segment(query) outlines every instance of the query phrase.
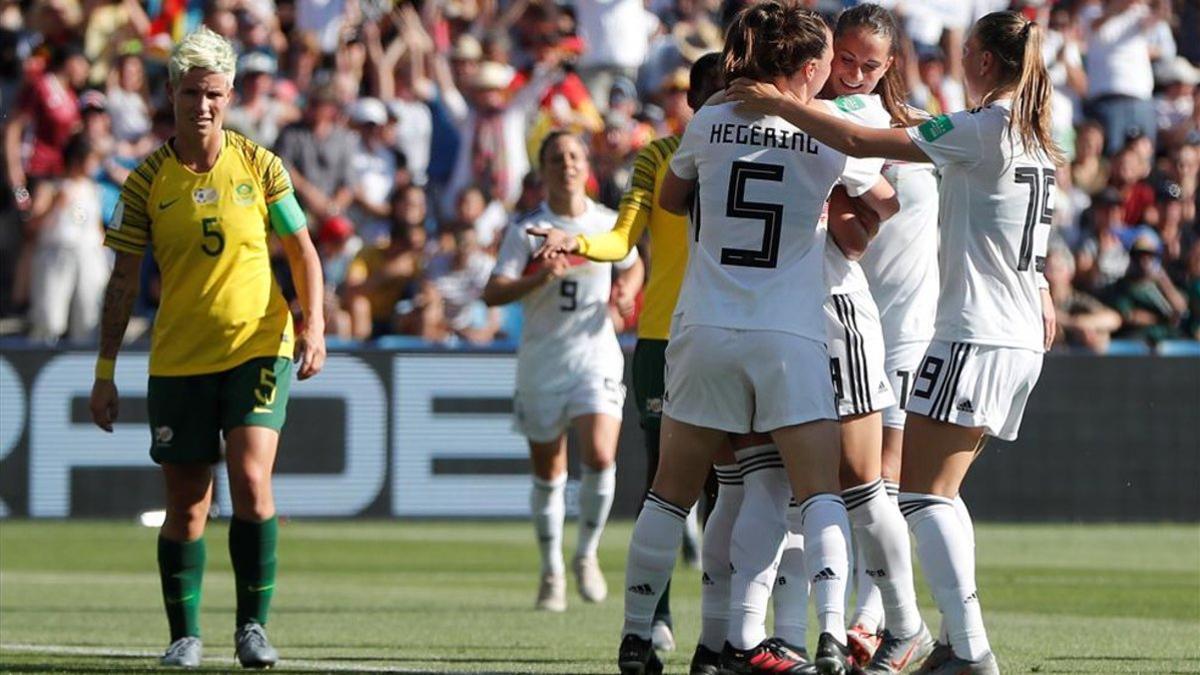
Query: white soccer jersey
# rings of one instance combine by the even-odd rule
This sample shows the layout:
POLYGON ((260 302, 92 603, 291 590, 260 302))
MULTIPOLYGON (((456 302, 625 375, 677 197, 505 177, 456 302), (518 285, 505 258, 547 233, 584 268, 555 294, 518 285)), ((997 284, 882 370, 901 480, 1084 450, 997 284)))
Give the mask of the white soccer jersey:
MULTIPOLYGON (((826 230, 818 225, 830 189, 839 178, 853 197, 870 189, 878 179, 883 160, 857 160, 831 149, 777 116, 749 116, 739 112, 735 102, 702 107, 689 124, 670 165, 675 175, 685 180, 698 180, 690 222, 693 246, 676 310, 676 326, 702 325, 747 330, 771 330, 787 332, 824 343, 826 339, 822 306, 827 294, 823 262, 826 230)), ((830 103, 830 111, 840 112, 830 103)))
MULTIPOLYGON (((831 236, 827 239, 825 258, 825 275, 831 294, 847 294, 868 288, 868 280, 858 262, 848 260, 831 236)), ((891 124, 891 116, 884 107, 878 95, 852 95, 838 98, 832 103, 850 119, 858 124, 875 128, 889 128, 891 124)), ((880 177, 876 175, 876 184, 880 177)))
MULTIPOLYGON (((580 377, 590 376, 623 380, 624 361, 609 314, 608 306, 611 290, 611 264, 590 261, 571 268, 562 279, 548 283, 524 296, 521 302, 524 314, 518 357, 517 391, 555 392, 570 389, 580 377)), ((520 278, 540 242, 525 231, 530 227, 556 227, 571 235, 601 233, 611 230, 616 220, 616 213, 588 199, 587 211, 575 219, 553 213, 545 203, 508 228, 492 275, 510 278, 520 278)), ((616 265, 617 269, 627 269, 636 262, 636 249, 616 265)))
POLYGON ((1003 100, 972 110, 940 116, 908 130, 909 135, 941 171, 940 206, 940 262, 941 282, 934 336, 939 340, 1043 350, 1043 331, 1039 285, 1053 214, 1055 169, 1050 160, 1036 153, 1026 153, 1018 137, 1009 138, 1010 101, 1003 100))
POLYGON ((938 261, 938 181, 932 164, 890 160, 884 164, 883 174, 897 192, 900 209, 893 217, 881 223, 879 232, 859 261, 879 310, 885 343, 890 346, 913 341, 927 342, 932 338, 939 286, 938 261))

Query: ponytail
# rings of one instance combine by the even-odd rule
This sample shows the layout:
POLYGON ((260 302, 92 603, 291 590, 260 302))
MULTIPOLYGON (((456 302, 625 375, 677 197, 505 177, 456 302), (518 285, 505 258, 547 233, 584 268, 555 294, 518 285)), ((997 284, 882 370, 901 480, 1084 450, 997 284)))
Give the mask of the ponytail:
POLYGON ((863 28, 875 35, 881 36, 889 42, 889 54, 893 60, 885 76, 880 79, 873 92, 880 96, 882 105, 890 115, 894 123, 900 126, 912 126, 919 121, 912 114, 906 103, 908 95, 908 88, 904 78, 904 59, 901 48, 901 33, 891 13, 880 5, 869 3, 863 3, 844 11, 839 15, 834 32, 835 38, 852 29, 863 28))
POLYGON ((975 28, 981 47, 994 55, 1000 68, 999 87, 987 96, 984 102, 990 102, 999 91, 1012 89, 1012 109, 1009 125, 1010 138, 1019 138, 1028 152, 1038 152, 1057 165, 1065 163, 1065 156, 1053 139, 1051 131, 1051 110, 1053 89, 1042 57, 1043 29, 1035 22, 1029 21, 1016 12, 995 12, 985 16, 976 23, 975 28))

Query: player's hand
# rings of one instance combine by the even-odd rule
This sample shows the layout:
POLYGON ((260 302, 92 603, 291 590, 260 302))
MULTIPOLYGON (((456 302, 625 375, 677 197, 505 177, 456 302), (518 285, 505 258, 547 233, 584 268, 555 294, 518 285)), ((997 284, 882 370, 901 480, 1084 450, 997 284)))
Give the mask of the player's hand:
POLYGON ((571 267, 569 260, 564 256, 559 256, 546 260, 541 272, 543 281, 551 281, 563 278, 571 267))
POLYGON ((776 105, 786 99, 787 95, 777 88, 774 84, 761 82, 746 78, 737 78, 728 84, 725 90, 725 96, 727 100, 741 102, 741 108, 756 112, 769 114, 773 112, 776 105))
POLYGON ((623 283, 620 278, 613 281, 613 299, 614 305, 621 317, 627 319, 631 318, 636 307, 636 293, 629 284, 623 283))
POLYGON ((535 251, 534 259, 546 260, 578 251, 576 238, 557 228, 549 227, 532 227, 527 229, 528 234, 544 237, 546 241, 535 251))
POLYGON ((95 379, 90 398, 89 405, 93 421, 98 427, 109 433, 113 432, 113 423, 118 419, 118 392, 113 381, 105 379, 95 379))
POLYGON ((1042 316, 1044 328, 1044 348, 1046 352, 1050 351, 1055 339, 1057 325, 1056 324, 1056 313, 1052 298, 1048 289, 1041 289, 1042 309, 1042 316))
POLYGON ((298 379, 305 380, 319 373, 323 367, 326 357, 326 347, 323 332, 311 330, 306 328, 297 338, 295 353, 295 361, 299 364, 298 379))

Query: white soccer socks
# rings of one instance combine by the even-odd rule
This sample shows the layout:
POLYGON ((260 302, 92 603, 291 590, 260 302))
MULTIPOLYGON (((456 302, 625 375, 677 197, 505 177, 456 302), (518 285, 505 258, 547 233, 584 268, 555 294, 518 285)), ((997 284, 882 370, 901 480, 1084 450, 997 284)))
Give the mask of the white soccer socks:
POLYGON ((702 570, 701 605, 701 628, 699 642, 709 649, 718 653, 722 651, 728 632, 730 608, 730 543, 732 530, 741 508, 744 492, 743 481, 737 464, 714 466, 719 485, 716 501, 704 529, 701 551, 702 570))
POLYGON ((599 471, 584 464, 582 470, 578 500, 579 510, 579 528, 577 548, 575 555, 578 559, 595 557, 601 536, 614 499, 616 467, 614 463, 599 471))
POLYGON ((803 536, 805 565, 811 584, 811 594, 816 610, 819 632, 829 633, 843 644, 847 643, 844 619, 845 596, 849 564, 847 543, 850 537, 850 527, 844 503, 839 496, 827 493, 819 493, 808 498, 796 508, 789 510, 789 529, 800 532, 803 536))
POLYGON ((652 618, 659 598, 671 577, 688 509, 668 502, 649 491, 636 522, 630 544, 625 577, 625 620, 622 635, 634 634, 643 639, 650 639, 652 618))
POLYGON ((894 636, 904 638, 914 635, 921 629, 922 624, 915 597, 909 541, 904 519, 897 506, 888 498, 882 478, 847 490, 842 493, 853 529, 857 558, 880 594, 887 627, 894 636))
POLYGON ((769 444, 740 450, 736 454, 742 471, 745 491, 740 512, 734 525, 730 548, 730 559, 732 570, 730 586, 730 614, 728 640, 738 650, 752 649, 766 639, 765 620, 782 548, 787 532, 785 512, 791 497, 791 488, 779 454, 774 445, 769 444))
POLYGON ((531 494, 531 510, 540 553, 543 574, 564 575, 565 569, 562 554, 562 547, 565 510, 565 487, 567 480, 566 472, 548 481, 534 476, 531 494))
POLYGON ((973 539, 969 538, 953 500, 929 494, 901 493, 900 504, 917 544, 917 551, 925 574, 943 616, 943 621, 948 630, 949 641, 957 657, 977 662, 991 652, 984 626, 975 580, 973 539))
POLYGON ((809 578, 805 568, 803 538, 798 532, 788 532, 780 562, 773 592, 774 620, 774 635, 795 646, 806 646, 809 590, 809 578))

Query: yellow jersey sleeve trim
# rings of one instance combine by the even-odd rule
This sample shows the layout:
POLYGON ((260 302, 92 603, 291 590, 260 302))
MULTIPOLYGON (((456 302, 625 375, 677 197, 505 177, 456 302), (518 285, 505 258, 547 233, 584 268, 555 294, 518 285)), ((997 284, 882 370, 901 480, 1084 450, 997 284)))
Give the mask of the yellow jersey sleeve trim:
POLYGON ((164 145, 149 156, 131 172, 123 185, 118 204, 105 235, 105 245, 117 251, 135 254, 143 253, 150 237, 151 220, 148 209, 148 202, 155 177, 162 164, 169 149, 164 145))
POLYGON ((678 137, 673 136, 653 141, 640 151, 635 159, 630 188, 625 192, 620 201, 617 220, 613 229, 609 232, 591 235, 579 235, 576 239, 580 254, 592 260, 603 262, 615 262, 624 259, 642 237, 655 205, 655 187, 658 170, 679 144, 678 137))

